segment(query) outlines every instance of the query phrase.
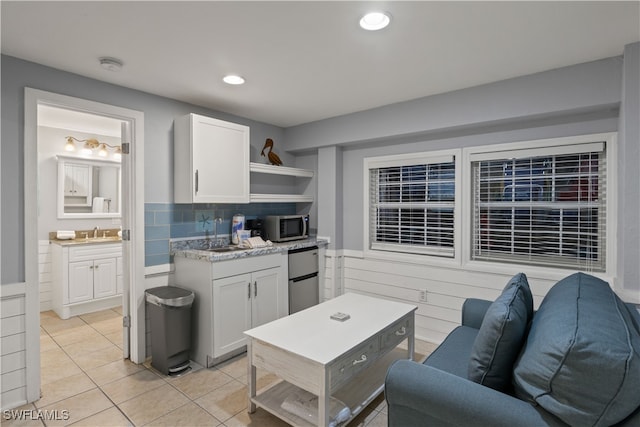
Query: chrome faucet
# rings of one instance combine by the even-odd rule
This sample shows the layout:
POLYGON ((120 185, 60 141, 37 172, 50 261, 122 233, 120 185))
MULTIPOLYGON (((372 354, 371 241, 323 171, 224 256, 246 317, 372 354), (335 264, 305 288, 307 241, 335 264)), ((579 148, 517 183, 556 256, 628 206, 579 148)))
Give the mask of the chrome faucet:
POLYGON ((213 222, 214 222, 214 245, 219 245, 218 237, 218 233, 217 228, 218 228, 218 224, 221 224, 223 220, 221 217, 217 217, 219 218, 215 218, 213 222))
POLYGON ((98 232, 99 228, 100 227, 96 226, 93 231, 93 238, 97 238, 98 236, 98 232))

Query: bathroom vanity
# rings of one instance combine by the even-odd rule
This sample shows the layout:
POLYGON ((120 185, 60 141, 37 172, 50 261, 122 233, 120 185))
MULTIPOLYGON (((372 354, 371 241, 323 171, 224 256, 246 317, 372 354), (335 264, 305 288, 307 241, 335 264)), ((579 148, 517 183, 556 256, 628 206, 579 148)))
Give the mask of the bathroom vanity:
POLYGON ((52 248, 52 308, 61 319, 67 319, 73 316, 115 307, 122 304, 123 279, 122 256, 122 244, 120 239, 116 237, 99 237, 93 238, 66 240, 51 240, 52 248))

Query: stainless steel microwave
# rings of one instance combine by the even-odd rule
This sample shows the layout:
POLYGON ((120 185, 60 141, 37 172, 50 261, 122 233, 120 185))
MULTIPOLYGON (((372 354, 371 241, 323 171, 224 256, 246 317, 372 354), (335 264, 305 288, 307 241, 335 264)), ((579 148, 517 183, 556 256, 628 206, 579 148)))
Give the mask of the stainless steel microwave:
POLYGON ((266 238, 274 242, 281 242, 307 238, 308 236, 308 229, 309 215, 272 215, 270 216, 266 216, 264 226, 266 238))

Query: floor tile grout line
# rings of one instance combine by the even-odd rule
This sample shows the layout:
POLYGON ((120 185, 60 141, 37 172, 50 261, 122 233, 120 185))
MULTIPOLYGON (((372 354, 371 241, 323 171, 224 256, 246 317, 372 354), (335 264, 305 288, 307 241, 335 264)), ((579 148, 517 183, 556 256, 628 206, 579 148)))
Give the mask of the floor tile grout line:
MULTIPOLYGON (((122 410, 106 393, 101 386, 97 384, 93 378, 87 374, 86 370, 79 366, 75 360, 71 355, 67 353, 63 347, 54 340, 56 344, 72 361, 80 370, 95 386, 113 405, 131 424, 135 426, 133 422, 122 410)), ((77 396, 90 390, 82 392, 58 401, 50 403, 50 405, 60 402, 69 398, 77 396)), ((100 411, 95 414, 85 417, 79 420, 74 420, 74 422, 79 422, 85 419, 104 411, 100 411)), ((66 377, 60 380, 63 380, 70 377, 66 377)), ((53 338, 50 334, 49 337, 53 339, 53 338)), ((84 319, 81 320, 86 323, 84 319)), ((48 331, 44 330, 48 333, 49 335, 48 331)), ((111 409, 108 408, 104 410, 111 409)))

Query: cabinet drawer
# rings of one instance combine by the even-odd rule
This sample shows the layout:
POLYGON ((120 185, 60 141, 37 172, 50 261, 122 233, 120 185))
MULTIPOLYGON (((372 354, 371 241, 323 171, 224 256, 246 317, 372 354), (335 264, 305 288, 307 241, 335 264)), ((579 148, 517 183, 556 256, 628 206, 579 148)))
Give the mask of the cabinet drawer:
POLYGON ((394 348, 399 344, 413 332, 414 325, 413 316, 399 320, 382 332, 380 336, 380 349, 381 353, 386 353, 394 348))
POLYGON ((69 250, 69 260, 70 262, 91 260, 99 258, 114 258, 122 256, 122 246, 119 242, 118 244, 92 244, 70 247, 69 250))
POLYGON ((377 359, 379 351, 379 337, 375 336, 360 345, 339 358, 330 370, 331 374, 331 388, 335 389, 346 382, 346 381, 371 364, 377 359))

